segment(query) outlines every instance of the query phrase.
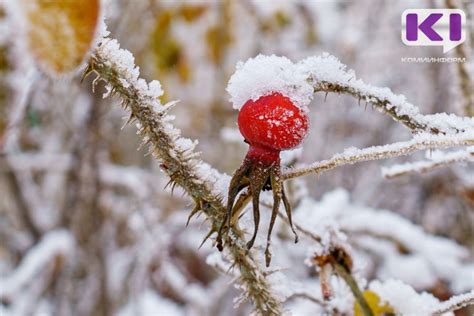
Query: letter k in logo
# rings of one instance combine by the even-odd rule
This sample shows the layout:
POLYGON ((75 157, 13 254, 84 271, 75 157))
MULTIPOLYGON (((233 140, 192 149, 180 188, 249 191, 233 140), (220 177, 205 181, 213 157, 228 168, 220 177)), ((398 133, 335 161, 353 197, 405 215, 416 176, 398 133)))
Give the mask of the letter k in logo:
POLYGON ((411 13, 406 15, 406 37, 408 41, 418 41, 418 29, 424 33, 431 41, 443 41, 442 37, 432 28, 435 23, 443 16, 441 13, 433 13, 428 16, 422 23, 418 25, 418 15, 415 13, 411 13))

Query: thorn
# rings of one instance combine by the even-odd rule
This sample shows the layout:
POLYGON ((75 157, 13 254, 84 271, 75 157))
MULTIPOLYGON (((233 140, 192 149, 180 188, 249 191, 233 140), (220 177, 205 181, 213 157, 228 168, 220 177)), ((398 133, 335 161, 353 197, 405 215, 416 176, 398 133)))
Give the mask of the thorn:
POLYGON ((95 88, 100 80, 101 80, 101 78, 99 75, 93 80, 92 85, 92 92, 95 93, 95 88))
POLYGON ((166 184, 164 187, 164 189, 166 189, 175 181, 172 179, 170 179, 166 184))
MULTIPOLYGON (((198 248, 198 249, 202 249, 201 248, 204 244, 215 231, 214 229, 211 229, 205 237, 198 248)), ((222 251, 221 249, 218 250, 222 251)))
POLYGON ((163 104, 164 110, 164 111, 168 111, 175 107, 180 101, 181 100, 174 100, 169 102, 164 105, 163 104))
POLYGON ((271 254, 270 250, 267 248, 265 252, 265 262, 267 269, 270 266, 271 260, 272 255, 271 254))
POLYGON ((326 102, 327 98, 328 92, 325 93, 324 102, 326 102))
POLYGON ((201 210, 201 207, 200 202, 196 202, 196 203, 193 209, 188 217, 186 224, 186 228, 188 226, 190 221, 193 216, 201 210))
POLYGON ((229 267, 226 272, 227 272, 228 275, 232 269, 236 266, 236 262, 234 261, 229 267))
POLYGON ((133 113, 132 112, 126 121, 121 128, 122 129, 127 125, 133 122, 134 119, 135 121, 135 117, 133 113))
POLYGON ((173 195, 175 187, 176 187, 177 184, 174 180, 171 186, 171 195, 173 195))
POLYGON ((94 71, 94 70, 91 64, 88 64, 84 71, 83 72, 81 76, 81 78, 80 83, 82 84, 84 79, 94 71))

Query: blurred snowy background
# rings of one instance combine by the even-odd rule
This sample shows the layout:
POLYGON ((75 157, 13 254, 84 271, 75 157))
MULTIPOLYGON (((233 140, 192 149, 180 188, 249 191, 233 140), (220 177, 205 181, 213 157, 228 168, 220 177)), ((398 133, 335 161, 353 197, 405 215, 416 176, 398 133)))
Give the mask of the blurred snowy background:
MULTIPOLYGON (((193 202, 177 187, 173 195, 165 186, 169 179, 161 172, 159 164, 142 149, 134 126, 124 124, 125 113, 114 99, 101 99, 105 91, 101 82, 92 94, 90 77, 81 84, 79 76, 51 79, 35 69, 19 40, 15 20, 6 5, 9 0, 1 0, 0 13, 0 315, 247 315, 252 309, 250 302, 233 307, 241 291, 232 284, 232 270, 226 274, 229 264, 209 241, 198 249, 209 228, 201 216, 184 228, 193 202)), ((445 57, 439 47, 423 48, 403 46, 400 37, 400 14, 407 8, 446 7, 450 1, 278 1, 249 0, 237 1, 191 1, 117 0, 104 2, 104 13, 111 36, 132 53, 144 79, 160 79, 165 94, 161 101, 181 100, 174 108, 175 122, 185 136, 198 140, 203 159, 221 171, 230 174, 240 165, 247 148, 236 127, 237 111, 233 110, 225 88, 237 62, 262 53, 286 56, 295 61, 327 51, 337 57, 367 83, 390 88, 419 107, 424 114, 443 112, 467 115, 460 66, 455 63, 401 63, 401 57, 445 57)), ((441 300, 474 289, 474 169, 472 164, 455 165, 424 174, 411 174, 393 179, 382 178, 381 167, 425 158, 424 152, 410 157, 345 166, 318 176, 312 175, 287 182, 293 203, 295 221, 315 231, 329 222, 335 222, 347 236, 354 252, 355 275, 368 281, 398 279, 418 290, 428 292, 441 300)), ((348 147, 366 147, 410 139, 410 130, 350 96, 318 94, 310 106, 311 130, 302 148, 285 156, 286 164, 308 163, 326 159, 348 147)), ((271 269, 282 269, 273 275, 285 307, 295 315, 316 315, 329 311, 350 316, 354 299, 342 293, 325 306, 314 300, 321 297, 318 274, 304 263, 313 245, 309 239, 294 245, 288 227, 278 219, 271 269)), ((472 24, 463 48, 468 60, 461 66, 473 78, 472 24)), ((451 1, 473 20, 474 2, 451 1)), ((340 281, 334 280, 336 293, 348 292, 340 281)), ((455 49, 446 55, 456 57, 455 49)), ((469 315, 467 309, 457 315, 469 315)))

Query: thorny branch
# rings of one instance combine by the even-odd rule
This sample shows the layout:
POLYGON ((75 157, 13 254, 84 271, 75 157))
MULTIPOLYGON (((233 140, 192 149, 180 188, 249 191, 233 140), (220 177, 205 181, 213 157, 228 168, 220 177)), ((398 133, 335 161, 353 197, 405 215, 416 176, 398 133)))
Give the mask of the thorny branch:
MULTIPOLYGON (((314 92, 323 92, 327 93, 331 92, 348 94, 359 100, 363 100, 382 112, 387 114, 397 121, 403 124, 415 132, 427 132, 433 134, 446 134, 463 132, 464 130, 455 126, 446 127, 437 126, 430 123, 430 120, 436 116, 431 117, 430 115, 410 115, 399 111, 399 107, 393 104, 387 99, 382 98, 378 96, 369 94, 365 91, 352 86, 322 81, 317 81, 312 83, 314 87, 314 92)), ((309 81, 311 82, 314 80, 309 77, 309 81)))
MULTIPOLYGON (((151 97, 140 94, 140 90, 135 82, 127 82, 127 75, 124 73, 128 66, 120 64, 120 60, 110 60, 109 56, 104 48, 110 43, 111 39, 105 39, 92 56, 85 75, 93 72, 97 74, 99 79, 104 81, 112 88, 111 92, 121 98, 122 104, 130 113, 130 121, 136 120, 140 123, 139 133, 150 147, 151 151, 161 162, 164 172, 168 174, 172 182, 182 187, 196 202, 211 221, 212 229, 216 230, 220 223, 225 212, 221 197, 211 190, 213 184, 198 175, 196 171, 198 165, 203 164, 200 160, 196 158, 196 154, 190 151, 183 152, 176 143, 179 138, 179 131, 169 126, 169 118, 164 107, 161 113, 156 113, 151 97)), ((252 257, 241 240, 229 238, 228 243, 228 248, 234 261, 240 270, 241 275, 240 279, 246 288, 246 294, 253 302, 258 313, 268 315, 281 315, 281 301, 273 296, 268 283, 260 266, 252 257)))

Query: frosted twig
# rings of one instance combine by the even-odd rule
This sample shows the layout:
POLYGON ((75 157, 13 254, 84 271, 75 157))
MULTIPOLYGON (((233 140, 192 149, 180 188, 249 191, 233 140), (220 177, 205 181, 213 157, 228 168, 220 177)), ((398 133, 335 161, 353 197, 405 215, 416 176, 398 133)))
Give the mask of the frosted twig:
POLYGON ((18 215, 23 224, 28 230, 31 234, 35 243, 38 241, 41 236, 41 231, 37 226, 32 215, 30 204, 27 200, 27 196, 24 191, 16 173, 16 172, 12 166, 11 160, 5 155, 0 155, 0 172, 3 171, 9 184, 11 190, 15 199, 18 209, 18 215))
MULTIPOLYGON (((433 134, 446 134, 462 132, 466 130, 464 127, 456 127, 456 121, 463 123, 467 123, 474 127, 474 119, 456 116, 452 114, 440 113, 429 115, 425 115, 418 113, 418 107, 414 114, 405 114, 401 109, 404 107, 396 106, 386 99, 382 97, 378 97, 362 90, 357 89, 351 86, 347 86, 324 81, 315 83, 315 92, 328 92, 345 93, 351 95, 359 100, 363 100, 370 104, 380 111, 390 116, 395 120, 403 124, 414 131, 429 132, 433 134), (443 122, 444 119, 449 119, 449 121, 443 122)), ((396 95, 392 94, 393 96, 400 97, 396 95)), ((405 103, 411 106, 411 104, 405 103)))
POLYGON ((382 174, 385 178, 389 179, 405 175, 413 172, 422 173, 428 172, 438 168, 444 167, 450 165, 454 163, 474 162, 474 147, 465 150, 447 153, 440 157, 436 157, 432 159, 428 160, 391 166, 382 168, 382 174))
POLYGON ((463 132, 468 130, 474 128, 474 119, 469 117, 461 117, 451 114, 441 113, 430 115, 423 115, 416 106, 406 101, 406 98, 402 95, 396 95, 388 88, 381 88, 370 85, 357 78, 355 72, 351 70, 346 70, 346 66, 340 62, 337 58, 328 54, 323 54, 322 56, 312 57, 303 60, 297 64, 297 69, 306 77, 309 84, 314 88, 314 92, 332 92, 349 94, 358 99, 367 102, 383 113, 387 114, 397 121, 411 129, 418 132, 428 132, 434 134, 449 134, 463 132))
POLYGON ((75 242, 74 239, 70 233, 64 230, 55 230, 48 233, 42 237, 38 244, 29 250, 20 263, 14 272, 7 276, 0 278, 0 283, 3 285, 0 288, 0 296, 2 299, 14 296, 26 286, 27 286, 36 275, 42 269, 56 256, 60 256, 65 257, 73 251, 75 242))
POLYGON ((285 180, 306 175, 313 173, 321 173, 325 171, 330 170, 343 165, 354 164, 360 162, 384 159, 402 156, 410 154, 416 151, 437 148, 445 148, 459 146, 468 146, 474 144, 474 132, 466 132, 455 135, 432 135, 427 133, 415 135, 412 140, 380 146, 374 146, 362 149, 352 148, 348 148, 343 152, 335 155, 329 159, 314 163, 308 166, 294 169, 290 169, 283 173, 283 177, 285 180))
POLYGON ((474 304, 474 290, 464 294, 458 295, 452 297, 448 300, 440 303, 436 310, 431 314, 436 315, 441 315, 445 313, 453 311, 458 310, 466 306, 474 304))
MULTIPOLYGON (((147 82, 138 78, 139 72, 135 66, 133 57, 130 52, 120 48, 116 40, 106 38, 101 42, 91 58, 86 74, 93 72, 97 74, 99 79, 106 82, 112 94, 119 96, 122 101, 122 105, 131 113, 129 121, 138 120, 139 132, 145 143, 149 145, 152 153, 160 160, 163 171, 169 176, 172 182, 180 186, 200 205, 212 224, 212 229, 216 230, 222 221, 225 209, 222 203, 223 187, 227 187, 228 177, 220 174, 199 159, 194 151, 194 142, 180 137, 180 132, 169 122, 173 119, 166 114, 166 108, 160 103, 159 98, 163 92, 158 81, 147 82)), ((254 260, 245 247, 244 243, 237 239, 229 239, 228 246, 230 253, 240 270, 240 279, 246 290, 246 294, 253 302, 256 310, 259 314, 272 315, 281 315, 281 301, 274 296, 259 264, 254 260)))
POLYGON ((295 104, 304 108, 311 100, 315 92, 326 92, 345 93, 370 104, 380 111, 390 116, 395 120, 403 124, 415 132, 427 132, 433 134, 455 134, 474 129, 474 117, 460 117, 453 114, 439 113, 431 115, 423 115, 416 106, 408 102, 403 95, 396 95, 388 88, 382 88, 370 85, 357 78, 354 70, 347 70, 345 66, 335 57, 325 53, 320 56, 310 57, 295 63, 284 57, 259 55, 242 63, 237 64, 237 69, 229 81, 227 90, 230 94, 234 108, 239 109, 249 98, 254 100, 263 95, 277 91, 290 98, 295 104))

